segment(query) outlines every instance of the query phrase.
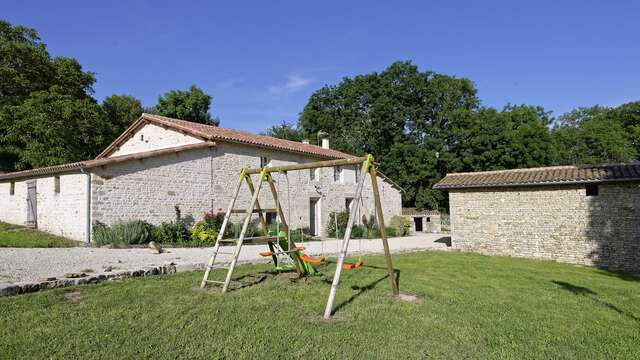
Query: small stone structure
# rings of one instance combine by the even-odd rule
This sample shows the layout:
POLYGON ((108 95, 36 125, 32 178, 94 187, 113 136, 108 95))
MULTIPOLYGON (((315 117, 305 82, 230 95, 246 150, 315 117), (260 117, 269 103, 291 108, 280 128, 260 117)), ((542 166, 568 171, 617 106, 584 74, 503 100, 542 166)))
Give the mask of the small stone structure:
POLYGON ((435 210, 411 207, 406 207, 402 209, 402 215, 411 222, 411 233, 417 233, 421 232, 432 233, 441 233, 441 215, 439 211, 435 210))
MULTIPOLYGON (((144 220, 154 224, 171 221, 175 218, 175 206, 179 207, 187 225, 201 219, 205 211, 225 210, 237 184, 242 168, 285 165, 322 160, 346 158, 354 156, 328 148, 328 140, 323 141, 323 147, 148 114, 144 114, 96 159, 0 175, 0 221, 23 225, 31 223, 41 230, 73 239, 89 242, 93 224, 97 221, 108 225, 127 220, 144 220)), ((312 171, 292 171, 286 176, 279 173, 274 175, 281 203, 286 208, 289 224, 294 228, 309 228, 314 235, 323 235, 330 212, 345 210, 356 193, 358 168, 354 167, 316 169, 312 171)), ((401 188, 379 172, 379 188, 385 220, 401 213, 401 188)), ((370 182, 365 182, 361 215, 374 213, 373 194, 370 182)), ((265 185, 258 198, 263 209, 275 209, 270 190, 265 185)), ((248 206, 250 199, 249 192, 243 191, 236 204, 238 210, 248 206)), ((234 216, 233 221, 240 221, 241 215, 234 216)))
POLYGON ((449 190, 452 243, 453 248, 493 255, 503 255, 544 259, 583 265, 593 265, 613 270, 640 272, 640 163, 610 165, 568 166, 473 173, 449 174, 433 188, 449 190))

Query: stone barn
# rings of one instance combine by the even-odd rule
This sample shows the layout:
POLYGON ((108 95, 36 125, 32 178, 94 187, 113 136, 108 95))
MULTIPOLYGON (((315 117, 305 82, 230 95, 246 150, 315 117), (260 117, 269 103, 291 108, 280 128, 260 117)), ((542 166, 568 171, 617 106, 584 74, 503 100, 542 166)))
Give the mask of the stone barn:
MULTIPOLYGON (((323 146, 318 146, 148 114, 144 114, 95 159, 18 172, 0 174, 0 221, 35 227, 41 230, 70 238, 89 242, 93 224, 98 221, 108 225, 123 221, 140 219, 155 224, 175 219, 175 205, 180 208, 187 225, 202 218, 205 211, 224 209, 232 196, 242 168, 282 165, 354 157, 349 154, 330 149, 328 139, 323 140, 323 146)), ((311 234, 322 235, 330 212, 345 210, 355 196, 359 167, 338 167, 292 172, 287 175, 274 174, 282 205, 291 218, 287 219, 292 228, 306 228, 311 234)), ((379 172, 380 195, 386 220, 401 213, 401 188, 379 172)), ((364 186, 361 214, 374 215, 373 193, 369 181, 364 186)), ((268 209, 267 220, 272 222, 275 217, 275 206, 269 191, 262 191, 260 201, 263 208, 268 209)), ((246 190, 240 194, 236 207, 242 209, 248 207, 250 196, 246 190)))
POLYGON ((548 167, 498 171, 447 174, 434 188, 449 191, 452 247, 487 254, 546 259, 575 264, 592 265, 613 270, 640 272, 640 163, 616 164, 548 167))
POLYGON ((410 207, 402 208, 402 215, 411 222, 411 233, 419 233, 423 232, 432 233, 441 233, 441 213, 437 210, 420 208, 410 207))

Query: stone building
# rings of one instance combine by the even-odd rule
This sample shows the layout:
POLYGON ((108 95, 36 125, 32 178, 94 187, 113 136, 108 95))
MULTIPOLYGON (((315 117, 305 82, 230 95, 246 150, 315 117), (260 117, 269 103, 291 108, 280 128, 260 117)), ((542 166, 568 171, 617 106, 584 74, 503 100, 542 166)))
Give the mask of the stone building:
POLYGON ((570 263, 597 266, 609 269, 636 272, 640 271, 640 163, 549 167, 498 171, 449 174, 433 187, 448 191, 451 221, 452 246, 459 249, 494 255, 503 255, 553 260, 570 263))
POLYGON ((441 213, 437 210, 410 207, 402 208, 402 215, 411 222, 411 233, 418 233, 422 232, 433 233, 441 233, 441 213))
MULTIPOLYGON (((96 159, 0 175, 0 220, 16 224, 27 224, 48 232, 79 240, 90 241, 92 225, 97 221, 110 225, 121 221, 140 219, 156 224, 174 219, 174 207, 178 205, 187 224, 202 218, 205 211, 223 209, 227 206, 239 178, 240 170, 245 167, 272 166, 353 157, 329 148, 328 140, 323 140, 323 147, 153 115, 144 114, 96 158, 96 159)), ((358 167, 342 167, 289 172, 289 175, 274 174, 282 205, 292 228, 308 228, 312 234, 322 235, 330 212, 344 210, 355 197, 358 167)), ((379 174, 379 184, 382 203, 386 220, 401 213, 401 188, 383 175, 379 174)), ((368 178, 363 190, 362 214, 374 214, 373 194, 368 178)), ((260 201, 263 208, 274 210, 275 206, 267 186, 261 192, 260 201)), ((248 191, 243 191, 235 208, 243 209, 248 206, 250 198, 248 191)), ((268 212, 267 219, 273 221, 276 213, 268 212)))

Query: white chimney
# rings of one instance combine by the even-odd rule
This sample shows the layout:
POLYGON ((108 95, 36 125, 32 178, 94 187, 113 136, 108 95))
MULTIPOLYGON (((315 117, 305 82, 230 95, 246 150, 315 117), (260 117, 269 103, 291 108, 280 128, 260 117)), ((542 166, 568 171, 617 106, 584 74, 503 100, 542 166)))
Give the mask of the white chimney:
POLYGON ((329 138, 322 138, 322 148, 329 149, 330 147, 329 142, 329 138))
POLYGON ((303 139, 302 142, 304 144, 309 144, 309 140, 307 139, 303 139))

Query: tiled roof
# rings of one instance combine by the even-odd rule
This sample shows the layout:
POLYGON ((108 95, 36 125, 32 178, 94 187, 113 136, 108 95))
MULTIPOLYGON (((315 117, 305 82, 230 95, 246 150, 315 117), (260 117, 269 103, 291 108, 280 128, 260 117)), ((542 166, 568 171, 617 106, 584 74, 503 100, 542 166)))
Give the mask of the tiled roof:
POLYGON ((640 163, 634 161, 633 163, 560 166, 522 169, 448 174, 441 181, 434 185, 434 189, 445 189, 472 188, 516 186, 573 184, 590 183, 640 181, 640 163))
POLYGON ((70 172, 118 163, 133 160, 137 160, 190 150, 216 146, 214 142, 204 142, 201 143, 185 145, 174 147, 131 154, 99 159, 89 160, 71 163, 50 166, 28 170, 0 174, 0 181, 27 178, 45 175, 49 175, 70 172))
POLYGON ((208 140, 239 143, 272 149, 316 156, 320 158, 335 159, 354 157, 355 156, 335 150, 323 148, 319 146, 261 135, 225 128, 197 123, 156 115, 145 113, 106 149, 97 158, 102 158, 107 156, 113 152, 133 134, 138 129, 146 123, 153 123, 157 125, 163 126, 201 138, 208 140))

